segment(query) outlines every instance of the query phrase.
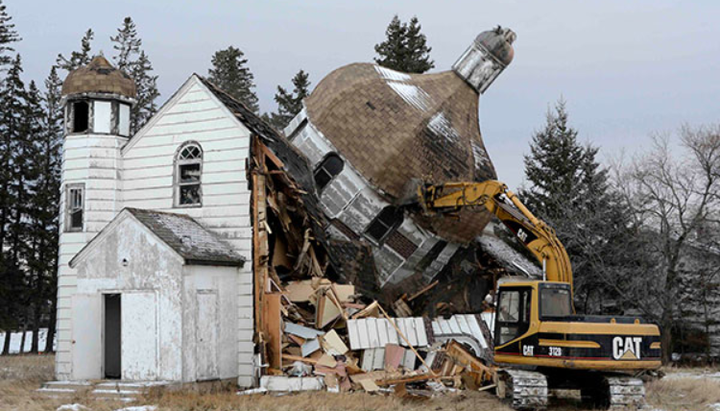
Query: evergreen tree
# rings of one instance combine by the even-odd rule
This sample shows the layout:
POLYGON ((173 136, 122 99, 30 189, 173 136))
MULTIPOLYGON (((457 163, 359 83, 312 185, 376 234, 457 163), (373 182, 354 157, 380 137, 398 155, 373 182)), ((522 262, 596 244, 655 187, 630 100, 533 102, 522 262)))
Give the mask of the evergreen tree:
POLYGON ((57 67, 64 70, 68 73, 80 67, 87 65, 92 60, 91 51, 91 44, 94 37, 94 33, 92 29, 88 29, 81 40, 81 46, 80 51, 73 51, 68 59, 61 54, 58 54, 56 61, 57 67))
POLYGON ((15 26, 11 21, 12 19, 7 12, 6 7, 0 0, 0 71, 2 71, 4 67, 12 63, 13 59, 8 53, 15 51, 11 44, 21 40, 18 34, 15 30, 15 26))
POLYGON ((302 102, 309 94, 310 83, 308 73, 301 70, 292 78, 292 83, 294 87, 293 91, 289 92, 281 86, 277 87, 277 92, 274 98, 278 105, 278 112, 271 115, 271 124, 279 130, 285 128, 289 123, 302 109, 302 102))
MULTIPOLYGON (((23 205, 20 198, 25 191, 18 180, 18 165, 23 162, 21 157, 23 150, 22 146, 25 108, 25 86, 20 77, 22 72, 21 57, 17 55, 9 69, 5 78, 0 86, 0 116, 0 182, 0 276, 0 301, 4 301, 0 308, 0 327, 6 330, 15 329, 19 322, 24 276, 20 264, 20 235, 18 224, 23 224, 18 218, 18 211, 23 205)), ((2 354, 9 353, 9 339, 5 339, 2 354)))
POLYGON ((577 131, 568 125, 568 116, 565 102, 561 99, 555 106, 553 111, 547 111, 545 128, 534 134, 530 149, 532 154, 524 156, 525 172, 527 180, 531 183, 530 189, 522 192, 522 197, 528 207, 536 213, 542 214, 547 218, 554 218, 561 215, 563 209, 579 200, 583 193, 583 177, 582 170, 583 166, 594 154, 586 151, 577 141, 577 131))
POLYGON ((38 250, 36 254, 37 270, 44 277, 40 282, 44 292, 38 293, 45 302, 49 302, 48 312, 49 318, 48 330, 44 352, 52 352, 55 333, 59 235, 59 212, 61 180, 61 154, 63 138, 63 108, 61 104, 61 92, 62 82, 57 73, 56 67, 52 67, 49 75, 45 82, 45 91, 43 100, 44 110, 41 120, 42 130, 40 137, 40 153, 37 159, 38 174, 36 196, 33 200, 32 205, 34 212, 33 236, 38 238, 38 250))
POLYGON ((131 114, 131 135, 138 131, 157 111, 156 99, 160 96, 157 86, 158 76, 151 74, 153 70, 152 65, 144 50, 141 49, 142 41, 138 36, 136 26, 131 17, 126 17, 116 36, 110 38, 117 53, 113 58, 116 67, 131 76, 135 82, 137 89, 137 103, 133 106, 131 114))
POLYGON ((626 247, 636 241, 631 215, 617 194, 609 187, 607 171, 601 167, 597 159, 598 148, 581 145, 577 139, 578 131, 568 125, 568 115, 565 102, 560 100, 547 115, 545 128, 534 134, 531 146, 531 154, 524 157, 526 178, 531 185, 529 189, 521 190, 520 196, 531 211, 552 226, 568 251, 575 275, 575 292, 576 304, 581 311, 599 311, 616 296, 616 287, 608 283, 607 272, 617 267, 642 266, 638 255, 630 254, 618 247, 626 247))
POLYGON ((226 49, 215 52, 211 59, 212 67, 208 72, 208 77, 210 81, 223 90, 243 103, 254 112, 258 113, 258 98, 253 90, 255 88, 254 77, 247 65, 248 60, 244 58, 244 53, 236 47, 230 46, 226 49))
POLYGON ((386 30, 386 40, 380 43, 375 45, 375 51, 379 56, 374 59, 379 65, 398 71, 410 73, 424 73, 434 67, 434 61, 430 59, 429 52, 433 49, 427 45, 427 40, 425 35, 421 33, 421 26, 418 21, 417 17, 413 17, 409 23, 402 23, 396 14, 389 24, 386 30))

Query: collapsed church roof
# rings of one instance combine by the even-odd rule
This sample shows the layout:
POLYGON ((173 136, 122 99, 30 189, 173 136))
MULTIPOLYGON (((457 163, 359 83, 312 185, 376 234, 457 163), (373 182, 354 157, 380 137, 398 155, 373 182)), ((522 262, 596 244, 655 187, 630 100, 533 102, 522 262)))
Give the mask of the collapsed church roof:
MULTIPOLYGON (((512 42, 515 37, 512 31, 499 28, 480 34, 451 70, 438 73, 424 74, 402 73, 371 63, 355 63, 340 68, 327 75, 304 102, 309 121, 368 182, 382 192, 391 203, 401 204, 416 180, 434 184, 468 181, 484 181, 498 177, 482 140, 478 115, 480 95, 512 59, 512 42)), ((416 218, 420 224, 451 241, 467 244, 480 234, 491 217, 485 209, 461 210, 459 219, 437 218, 416 218)))

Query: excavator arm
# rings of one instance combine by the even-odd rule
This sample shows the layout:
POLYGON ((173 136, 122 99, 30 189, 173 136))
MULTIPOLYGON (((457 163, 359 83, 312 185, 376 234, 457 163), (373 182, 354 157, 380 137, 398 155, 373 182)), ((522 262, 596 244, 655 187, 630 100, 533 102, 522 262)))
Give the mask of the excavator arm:
POLYGON ((492 213, 515 234, 516 238, 533 254, 543 267, 543 271, 548 280, 568 283, 572 286, 573 281, 571 265, 567 252, 552 228, 532 214, 508 188, 505 184, 494 180, 490 180, 482 182, 471 182, 449 183, 438 185, 421 185, 418 190, 421 206, 426 213, 433 214, 442 214, 455 213, 466 207, 484 207, 492 213))

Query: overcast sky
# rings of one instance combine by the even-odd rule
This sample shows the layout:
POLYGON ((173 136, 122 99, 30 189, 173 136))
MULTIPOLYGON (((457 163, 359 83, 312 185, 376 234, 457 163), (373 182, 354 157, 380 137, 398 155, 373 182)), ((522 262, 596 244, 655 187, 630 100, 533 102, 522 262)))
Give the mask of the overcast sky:
POLYGON ((79 39, 88 27, 97 33, 93 50, 113 54, 109 40, 125 16, 132 16, 159 78, 162 103, 194 72, 206 75, 212 52, 233 45, 244 51, 255 79, 263 112, 276 109, 273 98, 277 84, 288 86, 291 77, 301 68, 309 72, 314 85, 331 70, 352 62, 373 60, 373 45, 383 40, 385 27, 396 12, 404 20, 417 15, 430 44, 437 71, 448 70, 477 34, 499 24, 512 28, 517 34, 515 60, 481 98, 480 111, 482 135, 500 178, 515 188, 523 182, 523 161, 532 133, 543 126, 546 109, 562 95, 567 101, 572 125, 579 130, 581 140, 601 147, 603 158, 614 156, 622 149, 632 154, 647 146, 652 132, 674 132, 682 123, 696 125, 720 121, 720 1, 519 1, 503 0, 441 1, 425 0, 399 1, 377 0, 277 1, 101 0, 3 0, 24 40, 16 47, 24 59, 26 81, 44 79, 59 52, 67 54, 79 47, 79 39))

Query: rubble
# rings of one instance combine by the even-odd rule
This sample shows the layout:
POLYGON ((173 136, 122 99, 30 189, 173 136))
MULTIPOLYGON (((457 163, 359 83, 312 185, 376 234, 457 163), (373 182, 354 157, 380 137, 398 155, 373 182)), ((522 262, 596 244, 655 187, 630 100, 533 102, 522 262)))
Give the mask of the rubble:
MULTIPOLYGON (((467 283, 439 278, 393 300, 362 283, 352 284, 334 266, 332 249, 337 243, 323 237, 324 215, 316 209, 315 198, 290 176, 307 175, 308 169, 289 174, 293 167, 307 167, 301 162, 293 163, 294 149, 280 141, 271 142, 254 137, 252 163, 248 169, 252 190, 253 229, 256 312, 256 338, 263 367, 259 392, 287 392, 325 389, 331 392, 358 390, 374 393, 392 392, 400 396, 416 395, 429 396, 458 388, 479 389, 493 384, 492 338, 490 334, 492 315, 488 313, 429 318, 427 312, 457 312, 457 306, 465 308, 469 305, 447 297, 459 295, 467 296, 467 283), (392 308, 393 317, 383 307, 384 303, 392 308)), ((470 262, 465 254, 457 261, 470 262)))

